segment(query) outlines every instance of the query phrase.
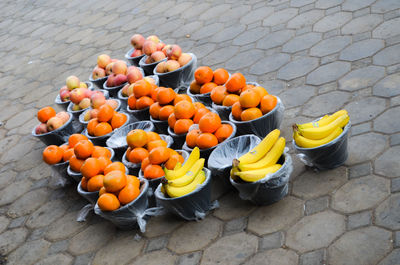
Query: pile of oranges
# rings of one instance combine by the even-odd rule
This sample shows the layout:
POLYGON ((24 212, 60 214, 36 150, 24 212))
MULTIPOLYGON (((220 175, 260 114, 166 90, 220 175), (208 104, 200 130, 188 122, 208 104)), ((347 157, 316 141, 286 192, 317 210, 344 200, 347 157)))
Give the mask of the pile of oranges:
POLYGON ((128 148, 125 155, 128 161, 132 163, 141 163, 141 168, 146 179, 155 179, 164 176, 163 166, 172 170, 178 162, 182 164, 184 161, 183 157, 176 151, 167 147, 167 142, 161 139, 160 135, 154 132, 147 132, 140 129, 136 129, 129 132, 126 138, 129 147, 128 148))
POLYGON ((174 111, 174 106, 181 101, 186 100, 192 102, 192 99, 188 95, 184 94, 178 94, 171 88, 161 87, 157 87, 155 93, 155 102, 150 107, 149 111, 152 118, 156 120, 167 121, 169 117, 174 111))
POLYGON ((105 135, 111 133, 115 129, 120 127, 125 124, 128 118, 126 114, 117 112, 108 104, 102 104, 98 109, 97 117, 90 120, 87 125, 87 131, 89 135, 97 137, 105 135))
POLYGON ((226 139, 232 134, 233 130, 232 126, 228 124, 222 124, 220 118, 218 114, 212 112, 208 112, 201 117, 198 123, 199 129, 194 129, 189 132, 186 136, 186 145, 191 148, 198 147, 201 149, 205 149, 213 147, 222 142, 226 139))
MULTIPOLYGON (((134 81, 136 82, 126 84, 121 90, 121 95, 124 97, 128 97, 133 94, 134 94, 134 87, 137 81, 134 81)), ((156 83, 155 79, 154 79, 150 77, 144 77, 143 79, 149 83, 153 88, 157 88, 156 83)), ((139 83, 141 83, 140 81, 139 83)))
POLYGON ((190 85, 190 92, 194 94, 203 94, 210 93, 215 87, 223 85, 228 81, 229 75, 228 71, 222 68, 217 69, 214 71, 209 67, 205 66, 201 66, 195 70, 194 77, 195 78, 190 85))
POLYGON ((127 90, 127 94, 129 95, 128 100, 128 105, 131 110, 138 110, 145 109, 151 106, 156 100, 156 90, 157 86, 153 83, 148 80, 150 79, 143 79, 137 81, 129 86, 127 90))

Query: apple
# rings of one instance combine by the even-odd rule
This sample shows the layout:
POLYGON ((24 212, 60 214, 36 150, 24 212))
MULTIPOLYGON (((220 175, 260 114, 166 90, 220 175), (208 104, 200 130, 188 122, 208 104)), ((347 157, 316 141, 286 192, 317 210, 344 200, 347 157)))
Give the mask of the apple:
POLYGON ((74 104, 72 107, 72 111, 77 111, 81 110, 81 107, 80 109, 79 104, 74 104))
POLYGON ((56 117, 57 117, 61 119, 64 125, 69 119, 70 117, 70 114, 67 113, 69 112, 62 111, 58 113, 57 112, 56 117))
POLYGON ((131 84, 126 84, 121 90, 121 92, 122 96, 127 97, 128 95, 128 88, 130 85, 131 84))
POLYGON ((150 83, 155 85, 156 84, 156 80, 150 77, 146 77, 143 79, 150 83))
POLYGON ((97 65, 101 68, 105 68, 111 61, 111 59, 109 55, 105 54, 102 54, 97 57, 97 65))
POLYGON ((89 121, 91 118, 91 110, 89 110, 85 112, 83 118, 84 121, 89 121))
POLYGON ((71 92, 67 89, 68 90, 64 90, 60 91, 60 98, 62 102, 65 102, 70 100, 70 94, 71 92))
POLYGON ((85 99, 86 98, 90 98, 93 93, 94 92, 88 89, 87 88, 84 92, 85 99))
POLYGON ((138 67, 133 66, 129 66, 131 67, 128 67, 127 75, 127 79, 130 84, 131 84, 139 80, 143 79, 143 78, 142 74, 138 67))
POLYGON ((97 109, 93 109, 91 110, 90 111, 90 119, 93 119, 98 117, 99 110, 97 109))
POLYGON ((147 37, 146 40, 150 40, 156 43, 156 44, 160 42, 160 39, 155 35, 151 35, 147 37))
POLYGON ((64 124, 61 118, 55 116, 55 117, 50 118, 47 122, 46 125, 47 123, 47 130, 49 131, 53 131, 59 128, 64 124))
POLYGON ((85 98, 79 103, 79 107, 82 109, 85 109, 90 107, 91 103, 91 100, 89 98, 85 98))
POLYGON ((106 104, 110 105, 114 110, 118 107, 118 101, 117 101, 113 99, 107 99, 106 102, 106 104))
POLYGON ((131 54, 130 56, 133 57, 137 57, 142 55, 143 53, 141 49, 136 50, 136 48, 131 54))
POLYGON ((130 41, 132 46, 136 49, 141 49, 143 47, 143 43, 144 43, 146 39, 140 34, 135 34, 131 37, 130 41))
POLYGON ((123 74, 117 74, 115 78, 114 85, 114 86, 118 86, 123 84, 127 82, 127 76, 123 74))
POLYGON ((165 55, 162 51, 157 51, 153 53, 152 52, 151 57, 154 62, 157 62, 162 60, 167 57, 165 55))
POLYGON ((35 133, 38 134, 43 134, 48 132, 47 128, 47 124, 46 123, 42 123, 38 125, 35 129, 35 133))
POLYGON ((156 67, 156 71, 159 73, 165 73, 166 71, 166 62, 164 61, 160 62, 156 67))
POLYGON ((109 74, 108 80, 107 78, 106 85, 109 87, 113 87, 115 83, 116 74, 111 74, 110 76, 109 74))
POLYGON ((167 56, 167 50, 171 49, 171 46, 173 45, 168 44, 164 46, 161 51, 167 56))
POLYGON ((154 63, 153 59, 149 56, 147 56, 145 62, 145 64, 149 64, 154 63))
POLYGON ((112 67, 112 73, 115 74, 121 74, 126 75, 127 71, 127 65, 124 61, 118 60, 120 61, 115 62, 112 67))
POLYGON ((112 62, 110 63, 106 66, 105 71, 106 76, 110 75, 111 73, 112 75, 112 68, 115 62, 112 62))
POLYGON ((166 45, 166 44, 162 42, 158 42, 160 43, 157 43, 157 51, 162 51, 162 50, 166 45))
POLYGON ((148 56, 150 56, 153 52, 157 51, 157 45, 154 41, 148 40, 146 40, 143 45, 143 48, 142 49, 144 53, 148 56))
POLYGON ((106 76, 106 71, 104 69, 97 66, 96 66, 92 72, 92 79, 95 80, 106 76))
POLYGON ((80 86, 78 87, 83 88, 88 88, 86 83, 84 82, 80 82, 80 86))
POLYGON ((69 90, 72 90, 79 87, 80 83, 80 81, 78 77, 74 76, 70 76, 68 77, 67 77, 66 81, 66 85, 69 90))
POLYGON ((75 104, 79 104, 79 102, 85 98, 85 93, 84 89, 80 88, 78 88, 73 90, 72 90, 70 94, 70 100, 75 104))
POLYGON ((190 62, 192 58, 190 54, 186 53, 182 53, 178 60, 178 61, 181 67, 182 66, 183 66, 190 62))
POLYGON ((181 47, 175 44, 169 47, 166 52, 167 52, 167 55, 168 59, 174 60, 178 60, 182 53, 181 47))
POLYGON ((92 107, 95 109, 99 108, 101 105, 105 104, 106 100, 105 96, 101 93, 93 93, 93 96, 92 94, 91 99, 92 107))
POLYGON ((167 71, 167 72, 171 72, 176 70, 180 68, 180 63, 179 65, 178 61, 174 60, 168 60, 165 65, 165 67, 167 71))
POLYGON ((134 85, 136 84, 132 83, 134 84, 130 84, 127 90, 127 95, 129 96, 135 93, 133 92, 134 90, 134 85))

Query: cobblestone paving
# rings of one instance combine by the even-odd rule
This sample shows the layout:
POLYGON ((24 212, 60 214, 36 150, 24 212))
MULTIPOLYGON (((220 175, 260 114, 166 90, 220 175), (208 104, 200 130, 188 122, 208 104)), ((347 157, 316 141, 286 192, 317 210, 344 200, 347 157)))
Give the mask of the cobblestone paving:
POLYGON ((113 264, 298 264, 307 265, 328 264, 337 265, 400 264, 400 121, 400 0, 302 0, 236 1, 232 0, 200 1, 64 1, 54 0, 20 1, 0 1, 0 122, 0 264, 113 264), (240 200, 235 192, 225 189, 215 195, 222 205, 201 222, 185 222, 168 215, 151 219, 144 234, 135 240, 136 231, 120 231, 99 217, 91 214, 86 222, 75 222, 79 210, 86 204, 73 187, 61 189, 52 188, 50 181, 51 169, 41 161, 42 143, 31 137, 31 130, 36 123, 35 114, 40 107, 53 105, 57 92, 67 76, 73 74, 86 79, 95 63, 97 55, 104 52, 121 59, 130 47, 129 38, 133 33, 156 34, 167 43, 176 43, 197 55, 200 64, 243 72, 249 80, 261 83, 273 94, 279 95, 286 106, 285 119, 282 130, 289 143, 291 139, 290 123, 302 121, 344 108, 349 111, 352 122, 348 159, 345 166, 318 174, 308 169, 295 157, 289 195, 283 200, 271 206, 257 207, 240 200))

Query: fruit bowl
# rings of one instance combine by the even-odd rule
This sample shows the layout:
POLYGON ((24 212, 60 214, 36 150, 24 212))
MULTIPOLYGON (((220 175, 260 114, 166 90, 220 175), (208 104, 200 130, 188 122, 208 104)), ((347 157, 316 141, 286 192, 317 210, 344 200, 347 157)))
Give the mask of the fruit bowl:
POLYGON ((150 121, 139 121, 128 124, 127 126, 122 127, 111 136, 106 142, 107 147, 113 149, 118 159, 121 160, 128 147, 126 140, 126 135, 132 130, 137 129, 141 129, 145 131, 155 131, 155 127, 154 126, 150 121))
MULTIPOLYGON (((332 169, 341 166, 347 160, 348 154, 347 145, 348 147, 348 139, 349 131, 351 127, 351 122, 349 121, 347 125, 344 127, 343 131, 337 138, 332 141, 320 146, 313 148, 304 148, 297 146, 294 140, 292 140, 292 145, 297 153, 301 161, 308 166, 313 167, 319 170, 323 170, 332 169)), ((314 120, 316 121, 320 119, 314 120)))
POLYGON ((168 134, 173 138, 174 142, 173 146, 171 147, 174 149, 182 149, 182 147, 185 142, 187 133, 181 134, 175 134, 172 128, 168 126, 168 134))
POLYGON ((240 179, 238 180, 234 180, 229 176, 230 183, 239 191, 239 197, 243 200, 248 200, 257 205, 268 205, 279 201, 288 194, 288 184, 291 174, 293 170, 292 159, 288 153, 283 153, 278 162, 282 166, 279 170, 272 174, 269 174, 264 178, 255 182, 245 182, 240 179))
POLYGON ((192 58, 189 62, 178 69, 174 71, 165 73, 158 73, 154 67, 153 72, 153 74, 158 76, 160 81, 160 85, 166 87, 177 88, 183 86, 189 86, 189 85, 193 78, 195 69, 197 66, 197 57, 192 53, 188 53, 192 58))
POLYGON ((36 125, 33 129, 31 134, 36 138, 37 138, 47 145, 55 145, 59 146, 66 142, 71 134, 75 133, 74 127, 73 124, 73 115, 69 113, 69 118, 67 122, 65 122, 62 126, 55 130, 45 133, 41 134, 37 134, 35 131, 36 125))
POLYGON ((80 180, 77 186, 77 190, 78 194, 82 196, 84 198, 89 202, 94 205, 95 205, 99 196, 99 192, 97 191, 91 192, 83 190, 81 186, 81 182, 80 180))
POLYGON ((280 127, 281 122, 282 124, 284 113, 284 106, 282 102, 278 96, 277 98, 277 104, 274 109, 260 117, 256 119, 247 121, 238 121, 234 118, 231 112, 229 116, 229 121, 235 124, 237 128, 237 135, 254 134, 263 138, 271 131, 280 127))
POLYGON ((211 174, 210 170, 204 167, 203 169, 206 175, 206 180, 195 190, 183 196, 175 198, 166 197, 161 190, 162 185, 160 183, 155 191, 155 195, 157 204, 162 206, 169 211, 182 218, 190 221, 203 219, 208 211, 213 208, 211 201, 211 174))
POLYGON ((106 81, 108 77, 109 76, 101 77, 103 78, 93 79, 91 75, 89 77, 89 81, 93 83, 93 84, 97 86, 97 88, 102 89, 103 89, 103 85, 106 81))
POLYGON ((104 82, 102 88, 107 91, 109 92, 110 97, 115 98, 117 98, 118 92, 120 90, 127 84, 129 83, 127 82, 126 82, 118 86, 110 87, 107 86, 107 82, 104 82))
POLYGON ((126 108, 127 113, 129 113, 132 118, 139 121, 148 120, 150 120, 150 116, 149 111, 150 107, 144 108, 145 109, 136 110, 132 110, 128 105, 126 108))
POLYGON ((157 132, 163 134, 168 134, 168 121, 166 120, 159 120, 155 119, 150 116, 150 120, 154 125, 156 129, 157 132))
POLYGON ((186 94, 188 95, 196 101, 199 102, 203 103, 206 107, 212 107, 212 101, 210 97, 211 92, 202 94, 194 94, 190 91, 190 87, 188 86, 186 90, 186 94))
POLYGON ((136 49, 132 47, 125 55, 125 57, 130 64, 135 66, 139 66, 139 61, 146 55, 144 54, 134 57, 131 57, 131 55, 135 50, 136 49))
MULTIPOLYGON (((55 103, 59 106, 64 110, 67 110, 68 106, 71 101, 70 100, 66 101, 62 101, 59 94, 58 93, 55 99, 55 103)), ((84 83, 86 83, 87 87, 89 90, 93 90, 94 89, 93 87, 93 83, 89 81, 85 81, 84 83)))
POLYGON ((167 58, 165 58, 159 61, 153 63, 147 64, 145 62, 148 56, 146 55, 140 59, 139 64, 140 68, 142 68, 146 76, 151 75, 156 75, 156 74, 152 72, 156 71, 154 70, 159 63, 165 61, 167 61, 167 58))
MULTIPOLYGON (((84 118, 85 114, 93 108, 90 107, 85 109, 84 108, 83 113, 82 111, 78 117, 78 119, 81 125, 82 124, 85 129, 89 121, 85 121, 84 118)), ((115 110, 116 111, 120 111, 122 108, 122 101, 118 99, 112 99, 116 101, 118 105, 117 106, 115 110)))

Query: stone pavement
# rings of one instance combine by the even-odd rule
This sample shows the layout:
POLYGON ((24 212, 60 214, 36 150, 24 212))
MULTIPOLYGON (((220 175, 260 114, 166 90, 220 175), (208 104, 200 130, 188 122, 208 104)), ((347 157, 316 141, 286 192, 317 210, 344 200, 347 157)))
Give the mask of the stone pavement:
POLYGON ((200 1, 100 1, 18 0, 0 2, 0 122, 0 264, 120 264, 244 264, 303 265, 326 264, 339 265, 400 264, 400 121, 400 0, 302 0, 236 1, 232 0, 200 1), (60 189, 51 188, 49 167, 40 160, 44 145, 31 137, 31 130, 36 123, 35 112, 43 106, 52 105, 59 89, 67 76, 73 74, 85 80, 89 75, 98 55, 104 52, 121 59, 130 47, 129 40, 133 33, 156 34, 167 43, 177 43, 186 51, 194 52, 199 59, 199 64, 225 68, 232 72, 241 71, 250 80, 259 82, 272 94, 279 95, 286 106, 285 119, 281 127, 286 140, 291 141, 291 123, 304 121, 344 108, 349 111, 352 125, 348 159, 345 166, 333 170, 317 173, 307 170, 295 156, 289 196, 275 205, 256 207, 240 200, 235 192, 213 194, 222 206, 200 222, 185 222, 168 215, 151 219, 145 234, 138 240, 134 239, 136 232, 119 231, 108 222, 92 214, 84 223, 75 222, 77 214, 86 202, 76 194, 75 187, 60 189))

